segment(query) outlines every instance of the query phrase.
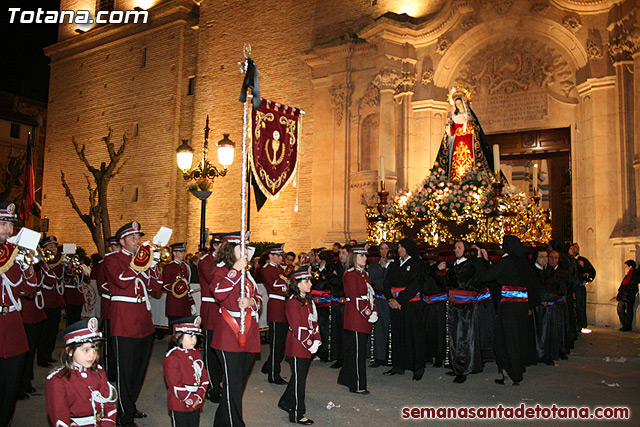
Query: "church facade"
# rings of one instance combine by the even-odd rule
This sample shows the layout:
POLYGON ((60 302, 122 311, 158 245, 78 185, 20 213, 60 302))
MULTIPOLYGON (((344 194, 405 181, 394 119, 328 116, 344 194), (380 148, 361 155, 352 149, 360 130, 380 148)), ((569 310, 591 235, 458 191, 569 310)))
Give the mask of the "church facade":
POLYGON ((637 259, 640 246, 640 128, 640 11, 634 0, 476 0, 430 1, 400 0, 249 1, 133 0, 113 1, 61 0, 61 9, 89 10, 93 13, 103 7, 129 11, 138 6, 150 12, 148 24, 104 25, 78 31, 74 24, 60 24, 58 43, 45 49, 52 62, 43 192, 43 215, 49 218, 50 233, 93 250, 90 233, 72 208, 59 181, 62 170, 79 206, 88 210, 86 169, 75 153, 71 138, 85 144, 87 161, 97 165, 109 158, 101 138, 112 128, 115 140, 127 132, 126 164, 109 185, 109 207, 112 231, 129 220, 138 220, 150 235, 163 225, 173 229, 176 240, 187 240, 195 252, 200 226, 200 201, 185 191, 185 182, 176 166, 175 151, 182 139, 189 139, 199 160, 206 117, 210 116, 210 147, 227 132, 236 144, 235 161, 225 177, 216 179, 207 207, 207 227, 214 232, 240 229, 240 144, 242 140, 242 104, 237 101, 243 79, 237 63, 243 60, 243 46, 249 42, 259 71, 261 96, 305 110, 297 184, 257 213, 252 206, 250 216, 253 241, 287 242, 285 249, 297 252, 354 238, 360 241, 366 238, 365 206, 377 203, 381 158, 388 191, 416 187, 427 175, 439 148, 449 107, 445 96, 453 85, 470 90, 473 108, 488 135, 519 135, 511 146, 500 139, 501 149, 521 160, 536 155, 551 159, 564 154, 568 159, 570 235, 597 269, 597 279, 589 287, 589 319, 599 324, 617 325, 614 300, 626 259, 637 259), (565 144, 530 135, 566 134, 565 144))

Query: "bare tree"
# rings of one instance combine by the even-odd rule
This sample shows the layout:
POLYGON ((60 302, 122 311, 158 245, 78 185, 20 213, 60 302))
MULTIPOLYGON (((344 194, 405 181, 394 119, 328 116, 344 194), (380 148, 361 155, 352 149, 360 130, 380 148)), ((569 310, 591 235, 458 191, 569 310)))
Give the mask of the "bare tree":
POLYGON ((108 152, 110 161, 108 165, 103 161, 98 168, 93 167, 88 161, 85 155, 85 144, 81 146, 72 136, 72 142, 79 158, 93 177, 93 182, 85 175, 89 197, 89 209, 88 213, 83 213, 76 201, 65 179, 64 173, 61 169, 61 182, 73 208, 90 230, 94 242, 100 254, 105 255, 104 239, 111 235, 110 221, 108 209, 108 201, 107 192, 109 181, 119 173, 128 160, 127 158, 118 165, 123 156, 129 140, 127 133, 123 133, 123 141, 120 147, 116 150, 111 140, 113 132, 109 126, 107 136, 102 138, 108 152))

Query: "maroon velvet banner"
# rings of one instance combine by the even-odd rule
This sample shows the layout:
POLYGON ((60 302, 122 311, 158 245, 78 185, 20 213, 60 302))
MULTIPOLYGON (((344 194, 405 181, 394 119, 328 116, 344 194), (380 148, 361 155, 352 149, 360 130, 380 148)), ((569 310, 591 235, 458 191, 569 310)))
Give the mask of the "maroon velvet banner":
POLYGON ((276 200, 290 181, 294 179, 297 167, 301 121, 300 110, 270 101, 263 98, 260 109, 252 109, 252 144, 249 152, 250 162, 254 177, 262 192, 271 200, 276 200))

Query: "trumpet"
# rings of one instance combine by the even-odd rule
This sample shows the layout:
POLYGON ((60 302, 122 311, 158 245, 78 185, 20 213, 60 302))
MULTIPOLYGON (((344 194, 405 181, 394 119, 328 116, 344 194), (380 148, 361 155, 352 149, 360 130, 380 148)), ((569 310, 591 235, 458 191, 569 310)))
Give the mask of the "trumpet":
POLYGON ((82 268, 83 263, 77 255, 66 255, 64 260, 63 263, 69 267, 73 271, 77 274, 81 274, 83 271, 83 266, 82 268))
POLYGON ((19 264, 25 264, 23 265, 33 266, 44 260, 43 251, 36 249, 31 249, 20 247, 18 253, 16 260, 19 264))
POLYGON ((163 262, 167 262, 171 261, 172 256, 170 247, 168 246, 154 246, 153 251, 153 258, 158 259, 163 262))

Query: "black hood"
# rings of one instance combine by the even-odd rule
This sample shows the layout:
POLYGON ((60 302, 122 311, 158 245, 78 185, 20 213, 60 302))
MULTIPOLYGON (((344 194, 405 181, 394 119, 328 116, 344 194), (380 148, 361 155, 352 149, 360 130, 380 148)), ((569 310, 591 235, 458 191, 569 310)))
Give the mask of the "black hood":
POLYGON ((512 235, 508 235, 503 237, 503 248, 508 255, 510 256, 522 258, 526 256, 526 251, 524 246, 518 237, 512 235))
POLYGON ((402 245, 407 251, 408 255, 415 258, 419 258, 420 253, 416 243, 412 240, 408 238, 405 238, 398 242, 398 245, 402 245))

